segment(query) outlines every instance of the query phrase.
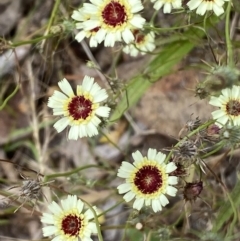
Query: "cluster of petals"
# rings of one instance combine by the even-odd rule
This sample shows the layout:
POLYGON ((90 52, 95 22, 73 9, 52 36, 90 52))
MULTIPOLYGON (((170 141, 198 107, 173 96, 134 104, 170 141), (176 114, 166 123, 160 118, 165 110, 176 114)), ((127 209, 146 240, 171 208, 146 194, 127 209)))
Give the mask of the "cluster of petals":
MULTIPOLYGON (((90 237, 92 233, 97 233, 97 228, 96 223, 90 220, 94 219, 94 215, 90 208, 84 212, 84 204, 81 200, 77 199, 77 196, 73 195, 68 195, 66 199, 62 200, 60 205, 53 201, 48 207, 50 213, 43 213, 43 216, 41 218, 41 222, 46 226, 42 228, 44 237, 55 236, 52 240, 55 241, 61 241, 65 240, 70 241, 78 241, 79 239, 82 241, 94 241, 90 237)), ((94 206, 93 208, 95 211, 96 209, 94 206)))
POLYGON ((161 9, 163 6, 163 12, 166 13, 171 13, 172 9, 177 9, 181 8, 182 4, 182 0, 151 0, 151 2, 154 2, 154 6, 153 7, 157 10, 161 9))
POLYGON ((176 166, 173 162, 165 163, 166 155, 154 149, 150 148, 147 153, 147 157, 143 157, 139 150, 132 154, 134 160, 133 164, 124 161, 118 171, 118 176, 125 179, 125 183, 121 184, 117 187, 119 193, 122 194, 126 193, 123 197, 126 202, 129 202, 134 199, 136 200, 133 203, 133 208, 140 210, 144 206, 151 206, 154 212, 162 211, 162 207, 166 206, 169 202, 166 195, 175 196, 177 192, 176 188, 172 186, 178 183, 178 178, 175 176, 169 174, 178 168, 176 166))
POLYGON ((206 12, 207 11, 212 11, 218 16, 224 13, 224 9, 223 6, 225 2, 230 0, 190 0, 187 4, 190 10, 194 10, 197 9, 196 12, 196 13, 200 15, 204 15, 206 12))
POLYGON ((58 84, 62 92, 55 90, 53 96, 49 97, 48 103, 48 107, 53 108, 53 115, 60 116, 62 117, 54 124, 54 128, 59 132, 63 131, 67 126, 71 126, 68 134, 68 138, 74 140, 84 137, 91 137, 98 134, 98 127, 101 122, 101 118, 107 118, 110 112, 110 108, 106 106, 102 106, 99 104, 109 98, 105 89, 101 89, 97 83, 94 83, 94 78, 89 77, 85 75, 82 85, 77 86, 76 94, 74 93, 72 88, 68 81, 65 78, 61 81, 58 84))
MULTIPOLYGON (((189 0, 187 4, 190 10, 195 10, 196 8, 196 13, 200 15, 204 15, 206 12, 207 11, 212 11, 218 16, 224 13, 224 9, 223 6, 225 1, 230 1, 228 0, 189 0)), ((180 9, 182 6, 182 0, 151 0, 154 4, 153 8, 154 7, 157 11, 158 10, 161 8, 163 8, 163 12, 166 13, 171 13, 172 9, 180 9)))
POLYGON ((213 96, 210 99, 209 103, 214 106, 218 107, 219 109, 212 112, 213 119, 215 119, 217 125, 222 126, 228 123, 228 124, 233 125, 239 126, 240 124, 240 86, 233 85, 232 88, 228 88, 224 89, 221 91, 221 95, 217 97, 213 96))
POLYGON ((150 32, 146 34, 137 30, 135 30, 133 31, 134 37, 134 42, 131 42, 133 43, 127 45, 123 48, 123 52, 132 56, 135 57, 139 54, 143 55, 149 52, 151 52, 156 48, 155 41, 155 36, 154 32, 150 32))
POLYGON ((132 1, 124 0, 90 0, 91 3, 84 3, 82 8, 77 11, 73 11, 72 18, 77 21, 76 26, 80 31, 75 37, 78 42, 82 41, 85 37, 90 38, 90 47, 95 47, 99 44, 104 41, 104 47, 113 47, 116 41, 127 43, 127 44, 133 41, 134 37, 131 29, 142 29, 145 21, 138 12, 143 11, 143 6, 140 0, 130 0, 132 1))

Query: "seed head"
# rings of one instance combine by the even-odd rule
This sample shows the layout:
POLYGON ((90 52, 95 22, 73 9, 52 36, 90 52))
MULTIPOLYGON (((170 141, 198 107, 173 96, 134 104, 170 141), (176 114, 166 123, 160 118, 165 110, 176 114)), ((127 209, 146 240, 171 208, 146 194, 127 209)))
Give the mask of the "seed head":
POLYGON ((187 201, 191 201, 189 202, 195 201, 198 196, 199 198, 199 196, 203 189, 203 185, 202 181, 198 181, 200 182, 190 183, 186 183, 186 185, 185 185, 183 194, 184 198, 187 201))
POLYGON ((198 153, 198 149, 194 142, 190 140, 186 141, 181 141, 179 146, 175 151, 175 155, 178 157, 176 158, 181 160, 184 159, 190 160, 188 159, 195 159, 198 153))
POLYGON ((189 130, 187 131, 192 131, 196 129, 200 126, 202 122, 201 121, 198 116, 197 118, 196 116, 196 119, 195 120, 191 120, 187 121, 186 126, 186 128, 189 130))

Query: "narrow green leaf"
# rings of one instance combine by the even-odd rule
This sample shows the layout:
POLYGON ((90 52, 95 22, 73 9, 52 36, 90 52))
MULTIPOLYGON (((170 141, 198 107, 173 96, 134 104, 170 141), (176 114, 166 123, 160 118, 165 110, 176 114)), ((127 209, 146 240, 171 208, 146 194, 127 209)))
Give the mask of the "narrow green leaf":
POLYGON ((127 109, 131 107, 139 100, 146 90, 150 87, 152 83, 157 81, 162 77, 170 73, 172 69, 194 46, 194 44, 188 41, 179 41, 181 42, 174 43, 164 48, 158 55, 149 65, 148 69, 145 70, 144 73, 133 78, 128 84, 125 95, 122 99, 118 105, 116 111, 112 114, 110 122, 120 118, 127 109))
MULTIPOLYGON (((213 231, 216 232, 220 231, 225 222, 229 220, 233 214, 233 209, 230 203, 230 201, 226 201, 221 207, 219 210, 218 214, 218 218, 217 218, 213 228, 213 231)), ((238 182, 234 188, 231 194, 230 195, 233 202, 236 208, 237 207, 240 205, 240 194, 239 196, 240 190, 240 181, 238 181, 238 182)))

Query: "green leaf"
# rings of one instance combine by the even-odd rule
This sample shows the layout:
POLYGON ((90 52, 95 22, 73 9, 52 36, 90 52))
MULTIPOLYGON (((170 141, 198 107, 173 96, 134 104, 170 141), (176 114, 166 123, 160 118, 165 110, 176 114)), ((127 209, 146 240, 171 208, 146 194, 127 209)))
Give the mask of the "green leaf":
MULTIPOLYGON (((213 228, 213 231, 217 232, 221 230, 224 223, 230 219, 233 214, 233 210, 234 211, 231 205, 229 200, 225 202, 224 202, 220 209, 218 213, 218 218, 217 218, 213 228)), ((240 204, 240 194, 239 196, 240 190, 240 181, 238 181, 238 182, 230 195, 235 207, 238 207, 240 204)))
POLYGON ((190 37, 186 40, 180 40, 179 42, 175 42, 168 45, 156 56, 143 73, 135 77, 129 81, 125 94, 119 103, 116 109, 112 115, 110 121, 114 121, 120 118, 124 113, 128 109, 134 105, 141 97, 144 93, 153 83, 157 81, 162 77, 170 73, 175 65, 180 62, 182 58, 188 54, 193 48, 196 44, 196 41, 192 41, 203 37, 204 33, 201 29, 196 28, 192 28, 183 34, 190 37))

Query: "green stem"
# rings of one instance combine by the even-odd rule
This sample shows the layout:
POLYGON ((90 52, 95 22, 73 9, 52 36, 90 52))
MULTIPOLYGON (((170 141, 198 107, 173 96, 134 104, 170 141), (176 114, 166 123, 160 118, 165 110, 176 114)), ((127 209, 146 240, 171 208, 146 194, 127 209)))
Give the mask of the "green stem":
POLYGON ((218 143, 218 145, 216 145, 216 149, 212 150, 212 151, 205 154, 206 155, 201 156, 201 159, 204 159, 212 155, 223 148, 224 144, 225 143, 222 142, 218 143))
POLYGON ((81 171, 85 169, 92 168, 105 168, 98 165, 95 165, 91 164, 93 165, 88 165, 81 167, 77 167, 79 168, 74 169, 71 171, 62 173, 58 173, 54 174, 46 175, 44 179, 44 182, 48 182, 46 181, 53 179, 57 177, 68 176, 81 171))
POLYGON ((100 225, 98 220, 98 216, 95 210, 89 203, 84 200, 81 199, 90 209, 93 213, 94 215, 94 220, 96 224, 98 235, 98 237, 99 241, 103 241, 103 238, 101 232, 100 225))
POLYGON ((152 24, 153 26, 154 24, 155 19, 159 12, 160 11, 155 10, 157 11, 154 11, 153 15, 149 23, 151 27, 152 24))
POLYGON ((230 37, 230 21, 231 5, 231 0, 229 0, 226 12, 225 30, 225 34, 227 49, 227 62, 230 67, 233 67, 234 64, 233 59, 233 52, 232 43, 230 37))
POLYGON ((190 24, 180 26, 165 28, 163 28, 159 27, 161 28, 155 27, 154 27, 151 25, 145 25, 144 28, 147 29, 154 31, 160 32, 165 31, 175 30, 189 28, 187 27, 193 26, 199 23, 192 23, 190 24))
POLYGON ((13 92, 5 99, 0 107, 0 111, 1 110, 5 107, 7 103, 17 92, 19 88, 19 83, 15 88, 13 92))
POLYGON ((52 37, 57 35, 55 34, 56 35, 52 34, 48 34, 50 35, 47 35, 36 38, 30 40, 22 41, 14 43, 11 43, 11 47, 15 48, 16 47, 29 44, 37 43, 45 39, 51 38, 52 37))
POLYGON ((51 26, 52 27, 55 16, 61 1, 62 0, 56 0, 55 5, 54 3, 54 7, 53 9, 48 23, 47 28, 45 33, 48 34, 50 30, 51 26))

